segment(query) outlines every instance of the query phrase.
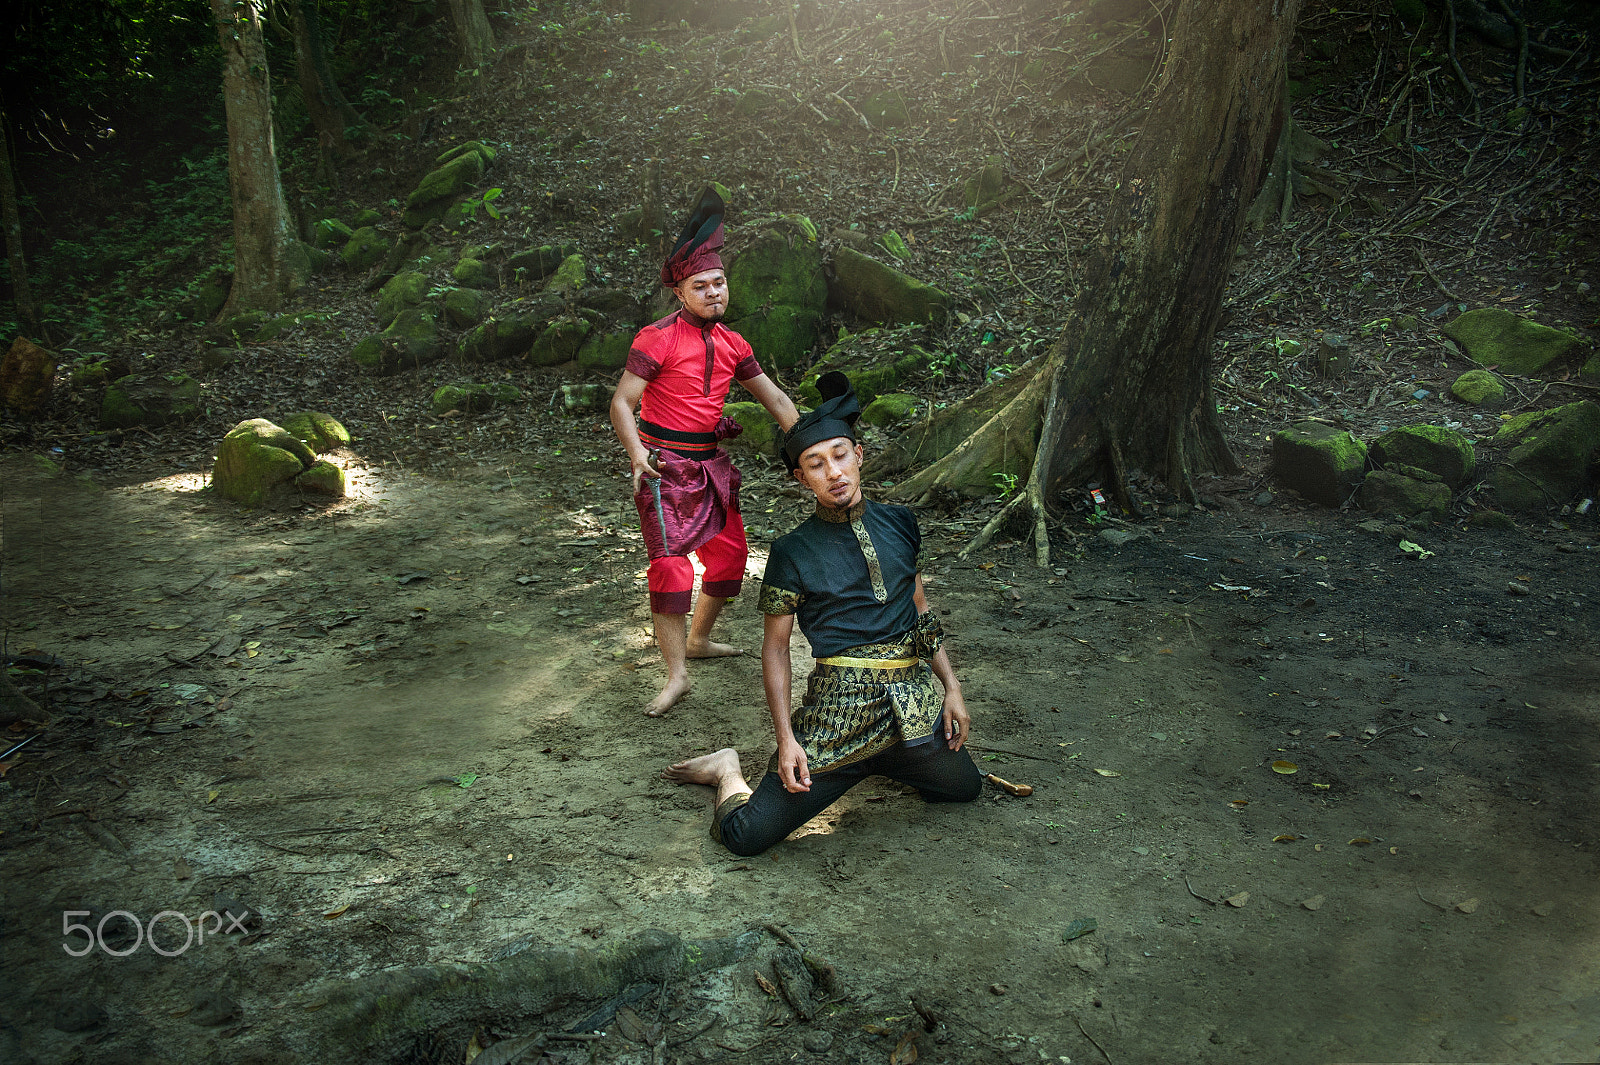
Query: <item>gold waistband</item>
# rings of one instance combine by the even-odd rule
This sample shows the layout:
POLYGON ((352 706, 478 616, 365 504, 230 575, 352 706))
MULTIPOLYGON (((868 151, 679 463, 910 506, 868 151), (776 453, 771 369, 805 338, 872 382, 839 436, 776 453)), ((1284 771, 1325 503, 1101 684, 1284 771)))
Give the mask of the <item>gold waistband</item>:
POLYGON ((887 670, 906 669, 917 665, 920 659, 913 657, 886 660, 861 658, 845 656, 833 656, 815 659, 817 664, 836 667, 887 670))

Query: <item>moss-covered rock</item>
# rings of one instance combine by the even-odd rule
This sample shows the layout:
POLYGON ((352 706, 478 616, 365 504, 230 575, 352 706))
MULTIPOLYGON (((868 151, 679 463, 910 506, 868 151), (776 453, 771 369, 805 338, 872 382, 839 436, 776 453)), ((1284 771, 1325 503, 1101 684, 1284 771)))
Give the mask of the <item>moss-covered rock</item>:
POLYGON ((506 260, 507 283, 519 285, 529 285, 538 284, 557 270, 567 258, 578 253, 574 244, 546 245, 512 254, 506 260))
POLYGON ((574 359, 592 327, 589 321, 581 317, 570 315, 563 315, 551 321, 530 346, 525 359, 530 365, 538 367, 558 365, 574 359))
POLYGON ((282 419, 280 424, 284 430, 306 445, 312 452, 319 455, 340 448, 348 447, 352 440, 350 433, 338 420, 327 414, 319 412, 299 412, 282 419))
POLYGON ((436 158, 436 163, 443 165, 468 154, 475 154, 479 156, 485 166, 493 162, 497 156, 496 150, 480 141, 476 140, 471 140, 443 151, 436 158))
POLYGON ((1380 468, 1398 464, 1416 467, 1436 474, 1452 489, 1457 489, 1474 474, 1477 459, 1471 442, 1463 433, 1443 427, 1421 424, 1401 427, 1382 434, 1369 444, 1369 456, 1372 464, 1380 468))
POLYGON ((767 229, 736 258, 728 269, 730 299, 726 323, 750 343, 763 365, 775 369, 789 368, 812 354, 826 309, 827 289, 821 254, 809 221, 797 219, 792 223, 767 229))
POLYGON ((835 250, 832 260, 835 274, 830 293, 847 310, 868 321, 895 324, 916 324, 942 322, 948 312, 950 300, 947 294, 851 248, 841 247, 835 250))
POLYGON ((303 491, 339 498, 345 495, 345 476, 342 468, 327 460, 318 460, 309 468, 297 475, 294 479, 295 486, 303 491))
POLYGON ((777 456, 782 435, 775 420, 761 403, 749 401, 725 404, 724 414, 739 423, 744 430, 741 434, 724 442, 725 447, 736 452, 758 453, 770 456, 777 456))
POLYGON ((265 419, 252 419, 238 424, 226 434, 218 449, 211 482, 219 495, 253 507, 266 502, 279 489, 316 464, 317 458, 304 443, 281 427, 265 419))
POLYGON ((341 259, 349 270, 356 272, 362 272, 382 262, 392 247, 391 242, 371 225, 355 230, 341 251, 341 259))
POLYGON ((31 417, 41 412, 51 398, 58 360, 54 352, 35 344, 26 338, 18 335, 0 362, 0 405, 22 416, 31 417))
POLYGON ((490 410, 496 406, 521 402, 524 396, 519 389, 507 383, 481 384, 470 383, 445 385, 435 391, 431 400, 431 408, 435 416, 442 416, 452 411, 467 413, 479 413, 490 410))
POLYGON ((922 401, 917 396, 904 393, 890 393, 879 396, 868 404, 861 412, 860 420, 867 425, 889 427, 900 425, 914 420, 922 401))
POLYGON ((870 329, 842 337, 819 358, 795 392, 796 399, 811 405, 821 402, 815 381, 824 373, 835 370, 845 374, 850 379, 858 399, 864 405, 869 405, 880 395, 896 392, 908 381, 926 369, 932 363, 930 354, 911 339, 919 332, 913 329, 899 330, 870 329))
POLYGON ((1501 372, 1524 375, 1537 373, 1552 362, 1576 350, 1582 344, 1578 339, 1562 331, 1538 324, 1502 308, 1481 308, 1462 314, 1441 330, 1463 347, 1469 358, 1481 365, 1497 367, 1501 372))
POLYGON ((274 316, 264 311, 247 311, 227 317, 203 330, 203 335, 208 338, 221 339, 237 344, 255 342, 261 330, 274 316))
POLYGON ((361 228, 378 224, 383 218, 382 212, 372 208, 365 208, 356 212, 350 221, 350 226, 357 231, 361 228))
POLYGON ((1408 519, 1425 517, 1429 520, 1439 520, 1447 513, 1452 496, 1450 488, 1440 481, 1417 479, 1393 470, 1375 470, 1368 474, 1358 493, 1358 501, 1361 508, 1371 513, 1408 519))
POLYGON ((1278 486, 1295 491, 1307 500, 1329 507, 1341 507, 1351 498, 1363 479, 1367 458, 1367 447, 1348 432, 1319 422, 1303 421, 1275 433, 1272 442, 1272 478, 1278 486))
POLYGON ((452 269, 452 278, 459 286, 483 290, 498 288, 498 280, 493 269, 483 260, 471 258, 461 258, 452 269))
POLYGON ((1589 384, 1600 384, 1600 354, 1596 354, 1586 361, 1579 371, 1579 382, 1589 384))
POLYGON ((580 348, 576 356, 576 361, 581 368, 593 372, 612 372, 624 368, 636 334, 632 331, 623 332, 591 333, 580 348))
POLYGON ((1501 511, 1490 509, 1484 509, 1473 512, 1468 519, 1468 524, 1473 527, 1501 530, 1511 530, 1516 528, 1515 520, 1509 515, 1501 511))
POLYGON ((481 325, 468 330, 462 338, 460 353, 462 359, 470 363, 488 363, 522 355, 545 330, 551 320, 564 310, 564 301, 555 296, 542 294, 525 300, 519 300, 500 308, 481 325))
POLYGON ((889 90, 867 97, 859 103, 858 108, 863 116, 876 128, 889 128, 907 125, 911 120, 910 111, 907 101, 901 93, 895 90, 889 90))
POLYGON ((1493 440, 1496 447, 1510 447, 1503 463, 1495 469, 1492 481, 1498 506, 1502 509, 1523 511, 1534 510, 1568 501, 1583 483, 1590 465, 1600 453, 1600 406, 1586 400, 1561 407, 1520 415, 1505 424, 1493 440))
POLYGON ((574 254, 566 257, 550 277, 544 287, 545 291, 554 294, 574 294, 584 287, 587 279, 586 266, 581 255, 574 254))
POLYGON ((437 320, 432 309, 426 306, 406 310, 385 330, 358 343, 351 351, 351 357, 364 372, 375 376, 386 376, 436 361, 443 356, 443 345, 437 320))
POLYGON ((338 219, 329 218, 318 221, 313 227, 311 244, 318 248, 331 248, 348 243, 354 232, 351 227, 338 219))
POLYGON ((1505 393, 1505 385, 1493 374, 1484 370, 1471 370, 1460 375, 1452 383, 1449 390, 1451 395, 1459 401, 1474 406, 1496 406, 1503 400, 1505 393))
POLYGON ((408 196, 406 202, 408 208, 415 208, 449 199, 469 189, 482 180, 487 166, 487 161, 482 153, 474 151, 462 151, 448 159, 425 176, 408 196))
POLYGON ((452 288, 445 293, 443 304, 447 319, 454 327, 463 329, 478 325, 486 320, 491 309, 491 299, 487 293, 469 288, 452 288))
POLYGON ((997 198, 1004 190, 1005 161, 1003 156, 991 155, 986 160, 982 169, 964 182, 963 189, 963 201, 970 210, 997 198))
POLYGON ((231 273, 215 273, 202 282, 199 293, 188 308, 188 313, 191 321, 203 323, 210 322, 223 308, 230 290, 232 279, 231 273))
POLYGON ((138 426, 153 427, 183 422, 199 417, 202 412, 200 383, 182 373, 167 374, 140 374, 125 376, 108 386, 102 405, 100 423, 103 428, 120 429, 138 426))
POLYGON ((396 274, 379 289, 375 313, 379 327, 388 327, 405 311, 425 302, 430 286, 429 278, 420 272, 409 271, 396 274))

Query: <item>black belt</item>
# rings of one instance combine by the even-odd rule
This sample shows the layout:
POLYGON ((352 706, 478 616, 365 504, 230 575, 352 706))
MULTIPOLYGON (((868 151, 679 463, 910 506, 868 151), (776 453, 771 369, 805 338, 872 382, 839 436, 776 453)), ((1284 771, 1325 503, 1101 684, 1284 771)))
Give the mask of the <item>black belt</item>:
POLYGON ((712 432, 691 432, 669 429, 641 419, 639 425, 645 433, 661 441, 701 448, 715 447, 719 438, 712 432))

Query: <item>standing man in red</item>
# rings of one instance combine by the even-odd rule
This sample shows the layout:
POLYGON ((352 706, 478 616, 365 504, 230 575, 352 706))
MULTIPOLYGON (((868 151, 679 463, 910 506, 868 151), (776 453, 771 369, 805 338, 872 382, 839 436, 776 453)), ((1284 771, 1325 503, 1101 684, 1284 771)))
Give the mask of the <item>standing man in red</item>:
POLYGON ((738 424, 722 413, 731 382, 738 381, 786 431, 799 417, 793 402, 762 371, 747 341, 721 323, 730 295, 719 252, 724 243, 722 199, 710 187, 703 192, 661 271, 662 285, 672 288, 681 305, 676 312, 639 332, 610 405, 610 420, 631 461, 634 496, 650 558, 648 580, 655 637, 667 669, 666 685, 644 710, 649 717, 663 715, 690 690, 687 660, 742 654, 739 648, 710 641, 711 629, 726 602, 740 591, 748 550, 738 500, 740 473, 717 443, 740 432, 738 424), (705 570, 697 603, 693 603, 693 552, 705 570))

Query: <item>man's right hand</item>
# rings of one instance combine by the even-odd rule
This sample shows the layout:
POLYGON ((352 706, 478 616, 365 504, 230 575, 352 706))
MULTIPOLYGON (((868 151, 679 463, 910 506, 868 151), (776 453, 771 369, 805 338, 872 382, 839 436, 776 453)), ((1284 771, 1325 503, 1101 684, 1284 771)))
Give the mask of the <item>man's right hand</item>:
POLYGON ((781 782, 789 793, 808 792, 811 781, 809 774, 807 758, 803 749, 798 743, 791 739, 785 742, 780 742, 777 754, 777 764, 781 782))
POLYGON ((661 475, 659 470, 651 464, 648 451, 632 459, 632 478, 633 490, 636 495, 641 490, 644 478, 658 479, 661 475))

